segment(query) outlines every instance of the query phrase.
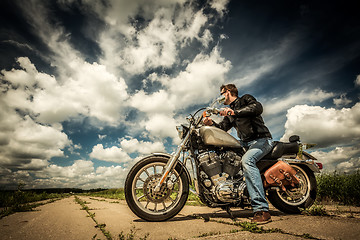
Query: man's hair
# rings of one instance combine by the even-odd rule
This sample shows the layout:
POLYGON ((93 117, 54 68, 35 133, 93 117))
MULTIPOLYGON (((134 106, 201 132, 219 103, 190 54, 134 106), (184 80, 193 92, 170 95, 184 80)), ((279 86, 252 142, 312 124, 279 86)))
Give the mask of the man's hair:
POLYGON ((227 85, 222 85, 220 88, 220 93, 223 89, 228 90, 229 90, 232 96, 238 97, 238 90, 234 84, 225 84, 227 85))

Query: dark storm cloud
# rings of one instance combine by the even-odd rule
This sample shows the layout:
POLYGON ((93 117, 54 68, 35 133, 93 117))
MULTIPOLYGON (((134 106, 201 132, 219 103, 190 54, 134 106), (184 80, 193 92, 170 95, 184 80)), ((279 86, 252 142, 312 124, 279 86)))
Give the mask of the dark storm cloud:
POLYGON ((310 88, 321 87, 329 91, 333 90, 332 86, 339 91, 348 91, 354 87, 350 79, 357 75, 358 69, 355 63, 360 63, 360 23, 355 4, 351 4, 343 2, 315 1, 253 1, 245 3, 233 0, 229 6, 228 24, 224 27, 229 39, 224 41, 223 52, 235 65, 229 74, 234 78, 247 70, 245 66, 253 65, 251 69, 255 71, 263 66, 267 61, 260 61, 259 58, 269 57, 268 61, 278 61, 277 65, 263 75, 256 79, 258 84, 249 86, 245 88, 261 95, 280 96, 289 92, 293 89, 300 88, 305 85, 310 88), (259 55, 259 52, 269 52, 269 56, 259 55), (276 56, 283 47, 284 51, 277 59, 276 56), (342 82, 341 86, 335 86, 340 83, 342 82))

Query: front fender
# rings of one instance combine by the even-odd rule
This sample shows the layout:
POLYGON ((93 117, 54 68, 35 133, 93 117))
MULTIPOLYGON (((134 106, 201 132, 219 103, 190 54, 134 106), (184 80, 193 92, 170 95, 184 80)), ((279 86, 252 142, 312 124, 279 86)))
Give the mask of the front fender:
MULTIPOLYGON (((171 154, 165 153, 152 153, 142 158, 142 160, 145 159, 150 158, 155 156, 156 157, 162 157, 170 159, 172 156, 171 154)), ((181 165, 180 166, 184 171, 185 172, 187 177, 189 181, 190 182, 191 182, 191 178, 188 170, 184 164, 184 163, 178 160, 177 161, 177 165, 181 165)))

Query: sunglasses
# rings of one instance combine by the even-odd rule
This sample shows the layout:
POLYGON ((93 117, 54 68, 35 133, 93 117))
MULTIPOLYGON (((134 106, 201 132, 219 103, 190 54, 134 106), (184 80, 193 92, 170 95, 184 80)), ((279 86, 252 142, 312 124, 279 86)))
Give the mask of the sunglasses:
POLYGON ((220 96, 221 96, 229 90, 226 90, 222 92, 221 91, 220 96))

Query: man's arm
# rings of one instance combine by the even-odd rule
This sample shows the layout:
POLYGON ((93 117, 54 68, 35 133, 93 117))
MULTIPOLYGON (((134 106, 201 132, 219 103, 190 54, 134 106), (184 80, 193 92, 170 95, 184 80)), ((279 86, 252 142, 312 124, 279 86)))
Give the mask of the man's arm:
POLYGON ((213 125, 211 125, 219 128, 225 131, 227 131, 231 129, 232 127, 231 120, 230 122, 230 117, 227 116, 226 115, 220 123, 215 123, 217 122, 213 121, 213 125))
POLYGON ((248 94, 243 96, 246 103, 246 106, 243 107, 239 109, 235 109, 234 111, 234 115, 237 117, 254 117, 262 114, 263 110, 263 108, 260 102, 259 102, 252 96, 248 94))

